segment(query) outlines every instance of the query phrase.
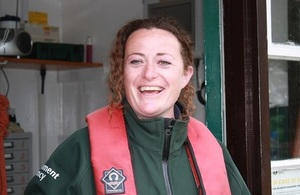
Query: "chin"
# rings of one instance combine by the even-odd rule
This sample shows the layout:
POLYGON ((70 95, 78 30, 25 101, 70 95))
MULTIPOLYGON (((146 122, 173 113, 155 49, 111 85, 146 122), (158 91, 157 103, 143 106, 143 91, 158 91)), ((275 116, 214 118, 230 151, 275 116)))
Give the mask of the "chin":
POLYGON ((162 116, 156 112, 150 111, 146 111, 144 110, 139 112, 138 111, 137 115, 139 118, 144 119, 156 118, 162 116))

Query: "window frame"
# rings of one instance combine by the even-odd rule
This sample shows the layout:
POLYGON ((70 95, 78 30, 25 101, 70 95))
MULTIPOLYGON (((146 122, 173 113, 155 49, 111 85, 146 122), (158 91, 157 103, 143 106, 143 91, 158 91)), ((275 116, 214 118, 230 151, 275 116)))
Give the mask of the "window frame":
MULTIPOLYGON (((291 61, 300 61, 300 46, 289 43, 277 43, 272 41, 272 17, 271 0, 266 0, 267 25, 268 59, 280 60, 291 61)), ((276 181, 278 177, 278 173, 280 172, 286 175, 282 176, 286 178, 286 179, 290 179, 290 177, 289 173, 285 173, 286 171, 293 170, 299 172, 300 170, 300 159, 298 158, 299 159, 289 158, 291 159, 277 160, 271 160, 271 169, 272 175, 271 179, 272 191, 274 190, 278 190, 276 181)))
POLYGON ((271 59, 281 60, 296 61, 300 61, 300 46, 296 45, 279 43, 272 42, 272 28, 271 5, 271 0, 266 0, 266 5, 267 11, 266 9, 267 15, 267 30, 268 50, 268 58, 271 59))

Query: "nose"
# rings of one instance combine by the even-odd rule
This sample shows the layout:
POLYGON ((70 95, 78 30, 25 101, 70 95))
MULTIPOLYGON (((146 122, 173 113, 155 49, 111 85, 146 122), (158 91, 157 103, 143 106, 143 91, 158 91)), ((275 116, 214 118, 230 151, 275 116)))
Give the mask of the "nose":
POLYGON ((148 62, 144 67, 143 73, 143 77, 148 80, 151 80, 157 77, 158 74, 157 69, 157 68, 154 63, 150 63, 148 62))

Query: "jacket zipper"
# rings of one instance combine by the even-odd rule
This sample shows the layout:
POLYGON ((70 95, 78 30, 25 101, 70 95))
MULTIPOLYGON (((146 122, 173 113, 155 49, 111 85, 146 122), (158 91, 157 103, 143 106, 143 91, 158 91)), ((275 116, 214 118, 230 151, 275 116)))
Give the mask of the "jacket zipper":
POLYGON ((175 121, 173 120, 168 120, 167 123, 168 124, 164 127, 168 127, 164 130, 165 135, 164 142, 163 152, 162 159, 162 166, 164 179, 166 187, 167 193, 167 195, 172 195, 172 194, 169 177, 168 174, 168 160, 170 148, 170 143, 172 132, 173 126, 175 121))

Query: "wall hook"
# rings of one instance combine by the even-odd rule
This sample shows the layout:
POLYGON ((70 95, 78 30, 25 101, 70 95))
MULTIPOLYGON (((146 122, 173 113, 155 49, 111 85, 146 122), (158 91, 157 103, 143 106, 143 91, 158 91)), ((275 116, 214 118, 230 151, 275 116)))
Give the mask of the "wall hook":
POLYGON ((40 71, 41 79, 41 94, 44 94, 44 88, 45 82, 46 70, 45 65, 41 65, 40 71))
POLYGON ((196 69, 196 79, 197 89, 196 94, 199 101, 199 102, 205 106, 206 105, 205 96, 204 98, 205 94, 205 81, 203 81, 202 84, 199 78, 199 71, 200 61, 204 59, 202 58, 196 58, 195 57, 194 62, 196 69))

